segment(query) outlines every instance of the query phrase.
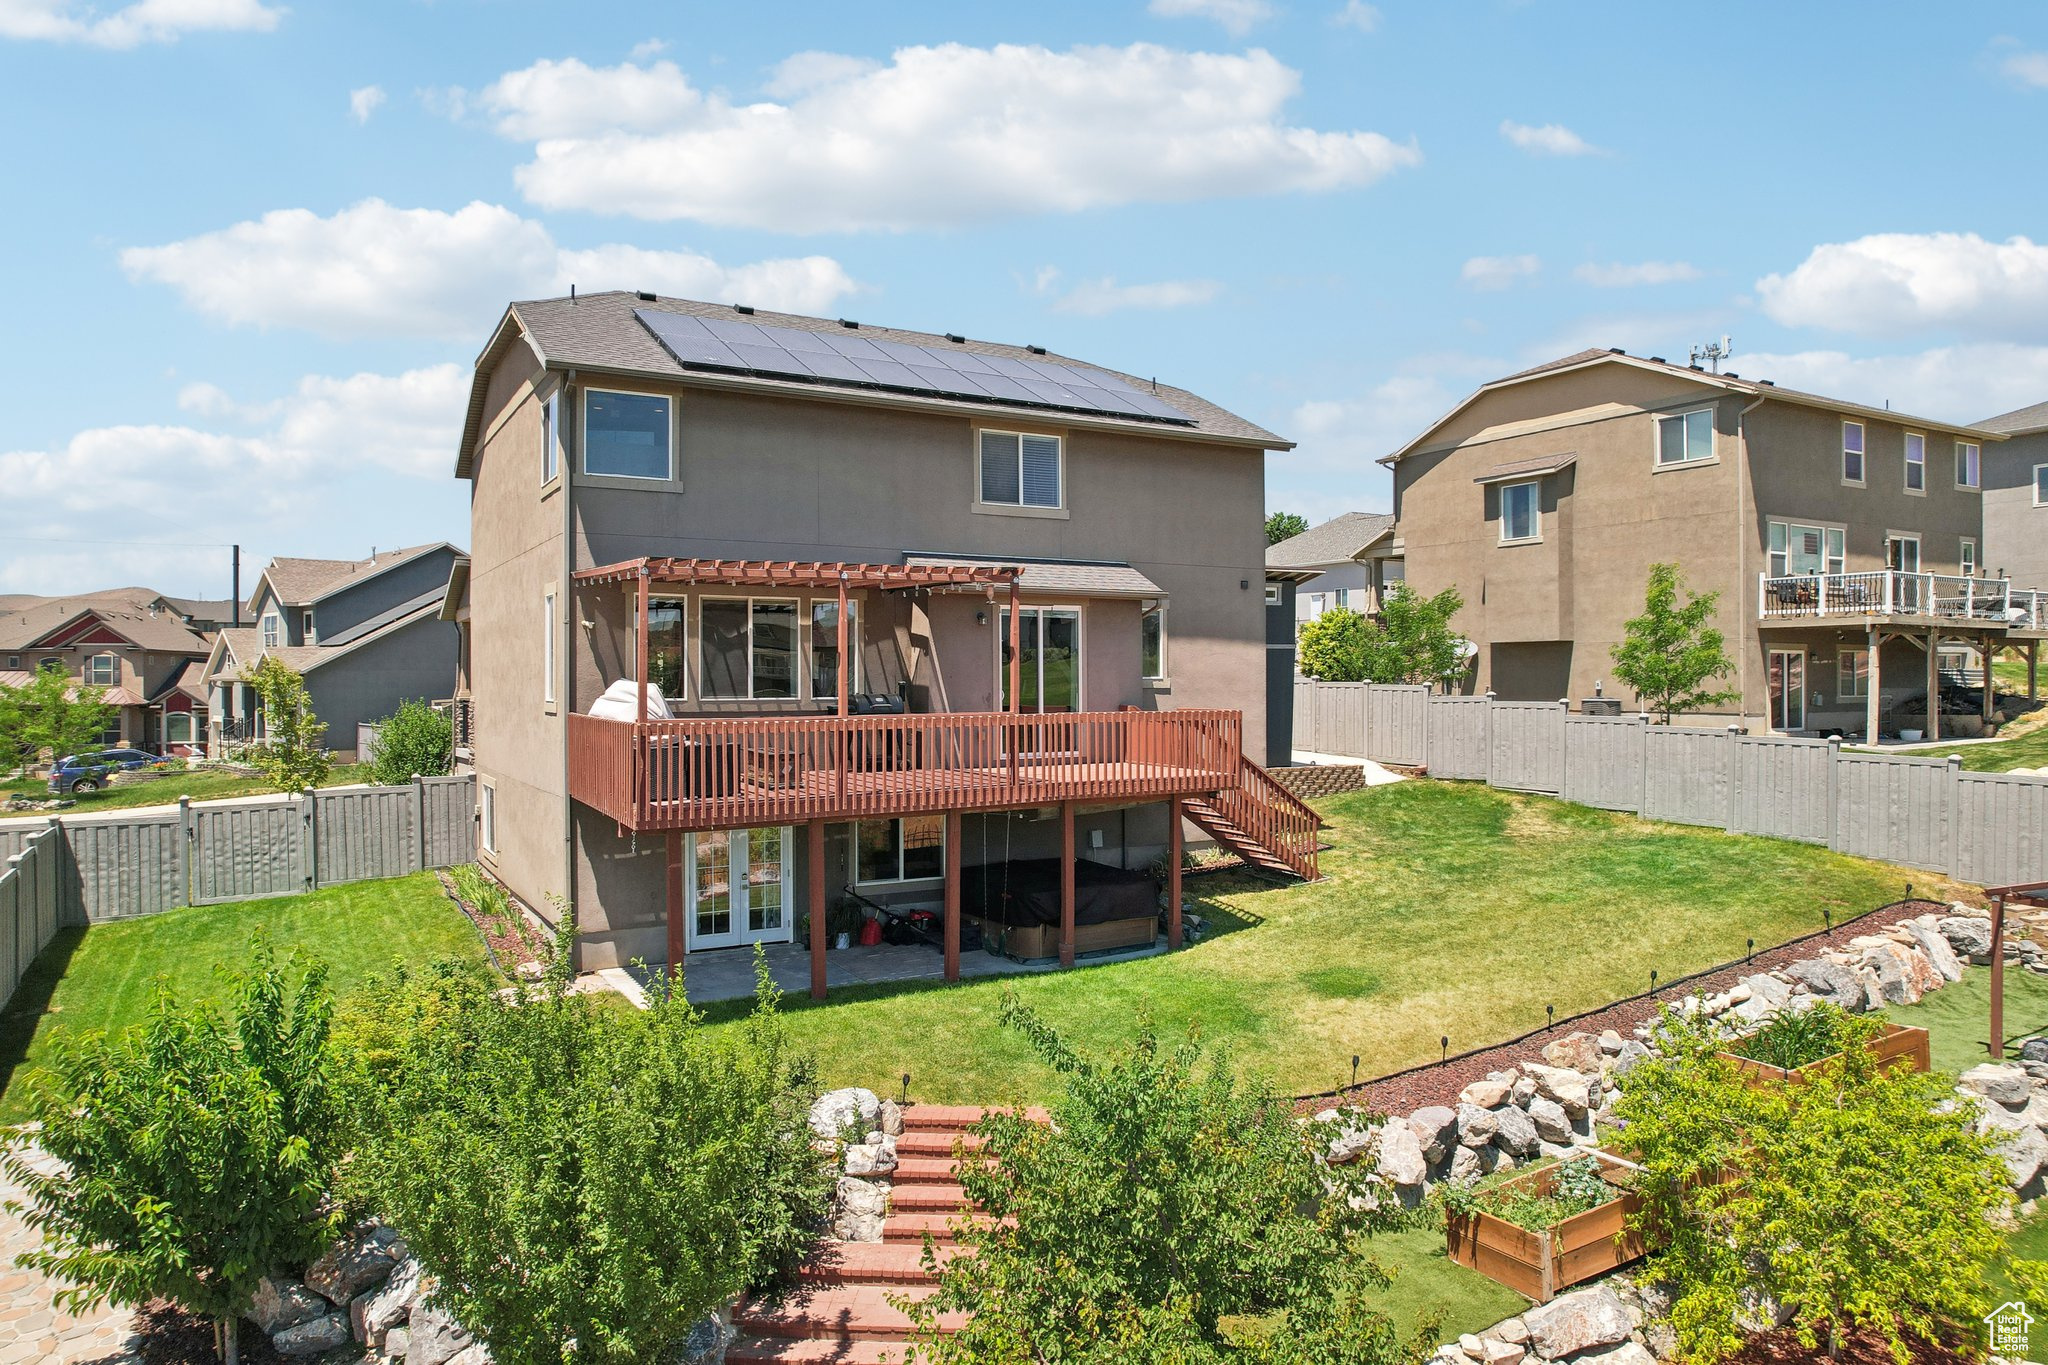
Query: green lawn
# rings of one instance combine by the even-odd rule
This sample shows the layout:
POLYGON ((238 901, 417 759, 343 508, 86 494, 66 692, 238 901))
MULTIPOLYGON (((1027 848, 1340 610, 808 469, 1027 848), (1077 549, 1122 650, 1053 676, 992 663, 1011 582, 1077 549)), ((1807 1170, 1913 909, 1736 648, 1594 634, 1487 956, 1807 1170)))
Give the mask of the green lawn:
MULTIPOLYGON (((1823 906, 1840 918, 1902 897, 1907 883, 1942 898, 1965 893, 1929 874, 1845 857, 1819 847, 1652 822, 1473 784, 1411 781, 1317 802, 1331 822, 1321 884, 1275 887, 1228 875, 1191 880, 1203 917, 1223 931, 1179 954, 1032 977, 842 989, 822 1004, 790 999, 792 1028, 819 1053, 825 1081, 895 1092, 909 1071, 911 1095, 929 1101, 996 1102, 1044 1096, 1051 1078, 995 1019, 1000 994, 1011 987, 1086 1049, 1112 1048, 1132 1038, 1144 1014, 1176 1033, 1191 1022, 1290 1093, 1320 1090, 1348 1081, 1353 1053, 1366 1077, 1438 1057, 1441 1036, 1457 1052, 1542 1026, 1549 1003, 1564 1017, 1645 989, 1652 968, 1666 980, 1743 954, 1749 936, 1762 947, 1823 926, 1823 906)), ((712 1007, 713 1019, 731 1019, 743 1005, 712 1007)))
POLYGON ((298 946, 326 963, 337 995, 356 989, 367 975, 387 971, 397 959, 416 965, 447 959, 485 960, 483 945, 473 926, 443 894, 433 873, 336 887, 303 895, 178 910, 155 916, 63 932, 38 959, 0 1020, 0 1123, 23 1118, 24 1078, 60 1037, 133 1025, 145 1014, 156 978, 163 975, 182 999, 218 995, 217 966, 242 964, 252 935, 263 927, 282 952, 298 946))
POLYGON ((1455 1341, 1461 1333, 1476 1333, 1528 1308, 1530 1301, 1494 1281, 1448 1259, 1444 1228, 1433 1224, 1375 1236, 1370 1242, 1371 1255, 1392 1274, 1393 1284, 1379 1296, 1378 1307, 1392 1317, 1403 1336, 1414 1328, 1427 1313, 1444 1315, 1436 1339, 1441 1342, 1455 1341))
MULTIPOLYGON (((179 796, 189 796, 196 801, 261 795, 274 790, 261 779, 237 776, 229 773, 204 771, 181 774, 130 786, 116 786, 75 796, 76 805, 66 813, 81 813, 177 803, 179 796)), ((0 802, 13 795, 25 795, 41 800, 50 796, 44 777, 0 782, 0 802)), ((320 786, 333 786, 369 781, 368 772, 353 765, 336 765, 320 786)), ((47 819, 47 813, 26 813, 37 819, 47 819)), ((8 813, 0 809, 0 819, 5 819, 8 813)))
MULTIPOLYGON (((1932 1063, 1936 1070, 1959 1072, 1989 1059, 1987 1047, 1991 974, 1988 969, 1967 968, 1962 980, 1934 992, 1915 1005, 1889 1007, 1883 1012, 1894 1023, 1927 1028, 1929 1032, 1932 1063)), ((2048 979, 2015 967, 2005 972, 2005 1026, 2009 1060, 2017 1056, 2017 1041, 2039 1034, 2048 1034, 2048 979)))
POLYGON ((1978 744, 1958 746, 1955 752, 1961 757, 1963 769, 1982 772, 2006 772, 2016 768, 2033 768, 2048 764, 2048 725, 2039 725, 2018 736, 1978 744))

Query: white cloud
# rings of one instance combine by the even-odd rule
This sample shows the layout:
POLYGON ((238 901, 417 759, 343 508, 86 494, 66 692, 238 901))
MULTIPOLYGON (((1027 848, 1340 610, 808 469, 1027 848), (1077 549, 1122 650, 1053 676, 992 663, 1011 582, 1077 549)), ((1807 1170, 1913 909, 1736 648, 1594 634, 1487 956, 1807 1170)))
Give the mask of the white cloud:
POLYGON ((2021 52, 2009 55, 2000 64, 2000 69, 2010 78, 2026 86, 2037 88, 2048 88, 2048 52, 2021 52))
POLYGON ((1166 281, 1144 284, 1120 285, 1112 276, 1079 282, 1053 304, 1055 311, 1091 316, 1099 316, 1128 309, 1159 310, 1203 304, 1214 300, 1222 290, 1221 282, 1204 279, 1166 281))
POLYGON ((1595 287, 1612 288, 1684 282, 1699 279, 1701 272, 1694 266, 1684 261, 1645 261, 1637 263, 1582 264, 1574 269, 1574 277, 1595 287))
POLYGON ((1535 126, 1518 123, 1512 120, 1502 120, 1499 132, 1515 147, 1535 154, 1559 156, 1580 156, 1601 154, 1603 149, 1593 146, 1567 127, 1557 124, 1535 126))
POLYGON ((188 32, 267 31, 274 29, 285 11, 254 0, 139 0, 102 16, 94 6, 73 0, 0 0, 0 38, 84 43, 114 49, 129 49, 147 42, 172 42, 188 32))
POLYGON ((588 293, 610 288, 639 288, 672 295, 750 302, 763 307, 800 312, 822 312, 857 286, 837 261, 821 256, 773 259, 730 268, 700 254, 612 245, 577 251, 559 246, 544 226, 500 206, 476 202, 454 212, 399 208, 371 198, 324 218, 306 209, 286 209, 168 245, 124 249, 120 262, 132 278, 171 285, 197 311, 232 324, 299 327, 334 336, 427 336, 476 341, 510 300, 564 294, 572 283, 588 293))
POLYGON ((1519 279, 1534 276, 1540 269, 1540 258, 1532 254, 1509 256, 1477 256, 1465 261, 1460 271, 1462 281, 1476 290, 1489 291, 1505 289, 1519 279))
POLYGON ((1339 26, 1351 27, 1365 33, 1376 32, 1382 16, 1377 7, 1366 0, 1346 0, 1345 5, 1332 18, 1331 22, 1339 26))
POLYGON ((360 124, 366 124, 374 111, 386 101, 386 92, 379 86, 371 85, 351 90, 349 97, 350 115, 360 124))
POLYGON ((1971 233, 1889 233, 1815 247, 1804 262, 1788 273, 1767 275, 1756 286, 1764 312, 1780 323, 1875 335, 1899 335, 1926 328, 1948 328, 1972 337, 2030 339, 2048 335, 2048 246, 2018 235, 2000 244, 1971 233))
POLYGON ((776 88, 805 87, 786 101, 739 104, 699 91, 670 63, 597 69, 572 61, 544 61, 500 78, 478 98, 504 135, 534 143, 532 159, 515 173, 523 194, 539 206, 799 232, 940 227, 1109 205, 1332 190, 1362 186, 1421 159, 1419 150, 1370 131, 1327 132, 1284 124, 1282 108, 1300 92, 1300 75, 1263 50, 1234 55, 1180 52, 1157 46, 1047 48, 947 46, 901 48, 884 67, 809 52, 777 69, 776 88))
POLYGON ((856 79, 880 68, 880 63, 864 58, 819 51, 806 51, 791 55, 778 63, 764 87, 766 93, 777 98, 794 97, 838 83, 856 79))
POLYGON ((667 50, 670 45, 666 39, 650 38, 633 45, 629 54, 633 61, 643 61, 667 50))
POLYGON ((1753 353, 1739 357, 1733 367, 1746 379, 1769 378, 1783 385, 1874 406, 1886 405, 1915 416, 1968 423, 2041 401, 2048 388, 2048 345, 1984 342, 1934 348, 1916 353, 1856 357, 1840 351, 1821 350, 1779 354, 1753 353))
POLYGON ((1172 18, 1202 18, 1213 20, 1234 36, 1241 35, 1257 24, 1273 17, 1276 11, 1267 0, 1149 0, 1148 9, 1153 16, 1172 18))
POLYGON ((1314 524, 1346 511, 1389 510, 1391 493, 1390 475, 1374 461, 1396 450, 1445 414, 1472 385, 1461 381, 1455 388, 1434 370, 1401 373, 1370 385, 1354 397, 1301 401, 1276 423, 1277 430, 1298 443, 1296 450, 1269 456, 1267 466, 1268 508, 1301 512, 1314 524))

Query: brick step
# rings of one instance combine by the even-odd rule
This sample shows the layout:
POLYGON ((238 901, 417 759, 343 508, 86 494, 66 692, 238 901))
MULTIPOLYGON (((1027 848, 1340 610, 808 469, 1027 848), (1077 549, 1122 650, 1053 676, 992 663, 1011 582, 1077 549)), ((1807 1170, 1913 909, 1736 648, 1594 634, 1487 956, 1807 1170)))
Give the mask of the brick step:
POLYGON ((899 1185, 893 1187, 890 1196, 890 1208, 892 1212, 950 1213, 967 1207, 967 1198, 961 1185, 947 1183, 899 1185))
MULTIPOLYGON (((736 1308, 733 1319, 736 1329, 750 1336, 828 1342, 907 1340, 913 1329, 912 1319, 889 1301, 892 1294, 918 1300, 930 1294, 929 1288, 868 1285, 802 1287, 776 1301, 745 1300, 736 1308)), ((965 1314, 954 1313, 941 1317, 937 1328, 942 1332, 956 1331, 965 1320, 965 1314)))
POLYGON ((908 1130, 896 1139, 899 1158, 918 1157, 951 1157, 957 1140, 966 1151, 978 1150, 984 1142, 977 1134, 951 1132, 939 1130, 908 1130))
MULTIPOLYGON (((924 1266, 922 1244, 908 1241, 886 1241, 878 1243, 827 1242, 799 1269, 799 1281, 808 1284, 874 1284, 896 1286, 931 1284, 934 1275, 924 1266)), ((941 1265, 960 1253, 960 1249, 950 1245, 936 1248, 936 1258, 941 1265)))
POLYGON ((909 1358, 909 1343, 904 1340, 800 1340, 754 1337, 737 1338, 728 1348, 725 1357, 729 1365, 900 1365, 909 1358))
MULTIPOLYGON (((903 1109, 902 1114, 906 1132, 913 1131, 946 1130, 961 1132, 972 1127, 984 1117, 987 1111, 983 1106, 914 1104, 903 1109)), ((1033 1107, 1026 1110, 1026 1117, 1038 1122, 1047 1121, 1049 1114, 1043 1107, 1033 1107)))
POLYGON ((899 1188, 911 1185, 957 1184, 959 1169, 950 1156, 938 1158, 901 1156, 899 1148, 899 1161, 893 1173, 894 1185, 899 1188))
POLYGON ((927 1232, 941 1246, 952 1245, 955 1239, 950 1225, 955 1213, 894 1213, 883 1222, 884 1243, 906 1242, 920 1245, 927 1232))

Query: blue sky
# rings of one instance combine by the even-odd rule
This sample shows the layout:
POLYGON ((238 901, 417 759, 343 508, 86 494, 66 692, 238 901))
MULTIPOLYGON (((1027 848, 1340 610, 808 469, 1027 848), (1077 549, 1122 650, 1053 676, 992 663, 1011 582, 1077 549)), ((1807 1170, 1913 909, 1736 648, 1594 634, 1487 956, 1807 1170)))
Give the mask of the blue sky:
POLYGON ((636 286, 1039 345, 1191 388, 1302 443, 1269 462, 1269 504, 1311 516, 1387 506, 1384 455, 1485 379, 1590 344, 1683 358, 1690 345, 1732 333, 1735 371, 1963 421, 2048 398, 2047 10, 2031 4, 1618 6, 1494 0, 1129 0, 1067 5, 547 5, 519 0, 359 0, 343 5, 237 0, 0 0, 0 121, 18 131, 0 168, 8 275, 0 354, 16 383, 0 425, 0 593, 144 582, 171 592, 225 594, 227 542, 258 566, 272 554, 343 555, 466 534, 466 489, 450 477, 468 367, 507 298, 636 286))

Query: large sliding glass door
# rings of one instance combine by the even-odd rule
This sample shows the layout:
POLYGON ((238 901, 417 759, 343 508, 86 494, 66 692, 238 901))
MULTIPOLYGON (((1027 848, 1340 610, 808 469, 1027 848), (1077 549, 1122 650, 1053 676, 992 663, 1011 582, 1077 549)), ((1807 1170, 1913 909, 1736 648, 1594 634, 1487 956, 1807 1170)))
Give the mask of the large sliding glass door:
MULTIPOLYGON (((1081 710, 1081 615, 1079 609, 1024 607, 1019 614, 1021 668, 1020 672, 1021 710, 1028 712, 1071 712, 1081 710)), ((1009 654, 1010 611, 1006 608, 1001 610, 998 643, 999 694, 1001 710, 1011 709, 1009 654)))
POLYGON ((727 831, 701 832, 689 836, 689 864, 686 870, 686 885, 691 899, 687 948, 692 950, 791 940, 792 830, 788 827, 768 827, 727 831))
POLYGON ((1805 674, 1806 656, 1804 650, 1770 650, 1769 655, 1769 683, 1772 729, 1787 733, 1803 731, 1806 725, 1805 712, 1806 693, 1805 674))

